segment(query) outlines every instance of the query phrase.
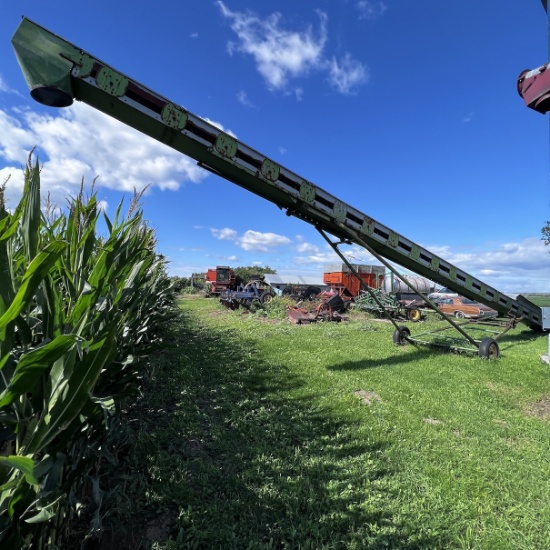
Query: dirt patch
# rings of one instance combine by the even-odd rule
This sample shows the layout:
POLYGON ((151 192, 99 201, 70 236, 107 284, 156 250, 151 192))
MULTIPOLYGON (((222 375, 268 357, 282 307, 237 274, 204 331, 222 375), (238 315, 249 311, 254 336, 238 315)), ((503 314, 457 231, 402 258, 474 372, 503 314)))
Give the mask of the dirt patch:
POLYGON ((382 400, 380 396, 376 393, 371 391, 359 390, 358 390, 354 392, 354 394, 360 397, 362 401, 362 403, 368 406, 373 405, 371 404, 375 401, 380 401, 382 400))
POLYGON ((550 398, 546 398, 537 402, 527 405, 524 410, 527 415, 535 417, 543 420, 550 421, 550 398))

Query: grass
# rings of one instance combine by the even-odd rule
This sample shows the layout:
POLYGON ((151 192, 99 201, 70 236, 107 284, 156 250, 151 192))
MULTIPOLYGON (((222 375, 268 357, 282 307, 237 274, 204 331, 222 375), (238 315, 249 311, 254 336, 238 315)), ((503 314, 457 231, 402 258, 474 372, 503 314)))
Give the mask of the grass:
POLYGON ((541 307, 550 307, 550 294, 525 294, 524 296, 529 300, 535 304, 541 307))
MULTIPOLYGON (((257 549, 288 548, 447 548, 526 549, 550 547, 547 525, 550 521, 550 427, 546 406, 550 393, 549 367, 539 359, 548 350, 545 338, 520 325, 500 341, 502 357, 499 362, 412 346, 395 347, 392 341, 393 326, 355 313, 348 322, 299 325, 222 308, 216 301, 190 297, 181 301, 182 317, 145 388, 145 396, 128 411, 128 428, 132 443, 124 463, 125 492, 116 495, 117 511, 111 518, 111 531, 105 533, 102 548, 243 548, 257 549)), ((439 322, 431 321, 410 326, 413 334, 439 322)))

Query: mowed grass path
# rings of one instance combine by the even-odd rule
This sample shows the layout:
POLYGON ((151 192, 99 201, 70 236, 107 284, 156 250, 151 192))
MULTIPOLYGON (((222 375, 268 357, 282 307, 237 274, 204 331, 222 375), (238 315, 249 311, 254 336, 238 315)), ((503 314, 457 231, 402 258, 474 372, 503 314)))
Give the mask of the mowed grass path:
MULTIPOLYGON (((190 298, 181 301, 183 318, 165 352, 160 355, 143 400, 131 411, 134 447, 129 458, 128 519, 142 515, 141 541, 155 539, 154 548, 358 548, 427 548, 550 549, 550 423, 546 416, 546 400, 550 398, 550 367, 539 358, 547 351, 548 339, 520 325, 502 339, 500 361, 485 361, 473 356, 392 344, 393 325, 353 315, 348 322, 298 326, 282 320, 267 320, 224 309, 214 299, 190 298)), ((411 325, 411 331, 426 330, 424 325, 411 325)))

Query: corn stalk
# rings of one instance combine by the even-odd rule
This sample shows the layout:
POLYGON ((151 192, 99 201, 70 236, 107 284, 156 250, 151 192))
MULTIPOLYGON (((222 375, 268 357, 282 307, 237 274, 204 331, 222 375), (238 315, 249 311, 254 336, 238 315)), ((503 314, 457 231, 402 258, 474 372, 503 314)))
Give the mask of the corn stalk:
POLYGON ((100 211, 95 194, 84 200, 82 189, 78 197, 70 200, 68 211, 48 218, 40 208, 40 166, 29 159, 25 172, 25 185, 22 199, 13 212, 7 212, 0 190, 0 395, 0 546, 54 548, 66 519, 78 509, 77 496, 98 457, 111 418, 123 401, 138 391, 145 355, 157 342, 159 329, 172 313, 171 294, 163 260, 156 254, 154 233, 144 222, 141 209, 137 208, 127 217, 122 216, 122 202, 118 207, 113 221, 100 211), (97 225, 103 220, 108 233, 101 237, 97 225))

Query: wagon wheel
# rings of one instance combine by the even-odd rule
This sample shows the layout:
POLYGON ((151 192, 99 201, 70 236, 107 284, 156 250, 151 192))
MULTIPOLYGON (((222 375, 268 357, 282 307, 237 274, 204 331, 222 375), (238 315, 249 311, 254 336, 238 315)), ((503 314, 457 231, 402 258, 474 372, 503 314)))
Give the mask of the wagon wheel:
POLYGON ((487 337, 481 341, 478 351, 478 355, 482 358, 487 359, 498 359, 500 356, 500 352, 498 344, 493 338, 487 337))
POLYGON ((410 337, 410 330, 405 326, 401 326, 396 328, 393 334, 393 342, 397 345, 405 345, 407 342, 407 338, 410 337))
POLYGON ((413 322, 417 322, 421 320, 422 315, 419 309, 413 308, 408 311, 408 319, 413 322))
POLYGON ((454 315, 455 315, 456 318, 463 319, 465 318, 465 316, 464 312, 460 311, 456 311, 454 315))
POLYGON ((259 298, 260 303, 265 304, 270 303, 273 299, 275 294, 270 291, 266 290, 261 294, 260 299, 259 298))

